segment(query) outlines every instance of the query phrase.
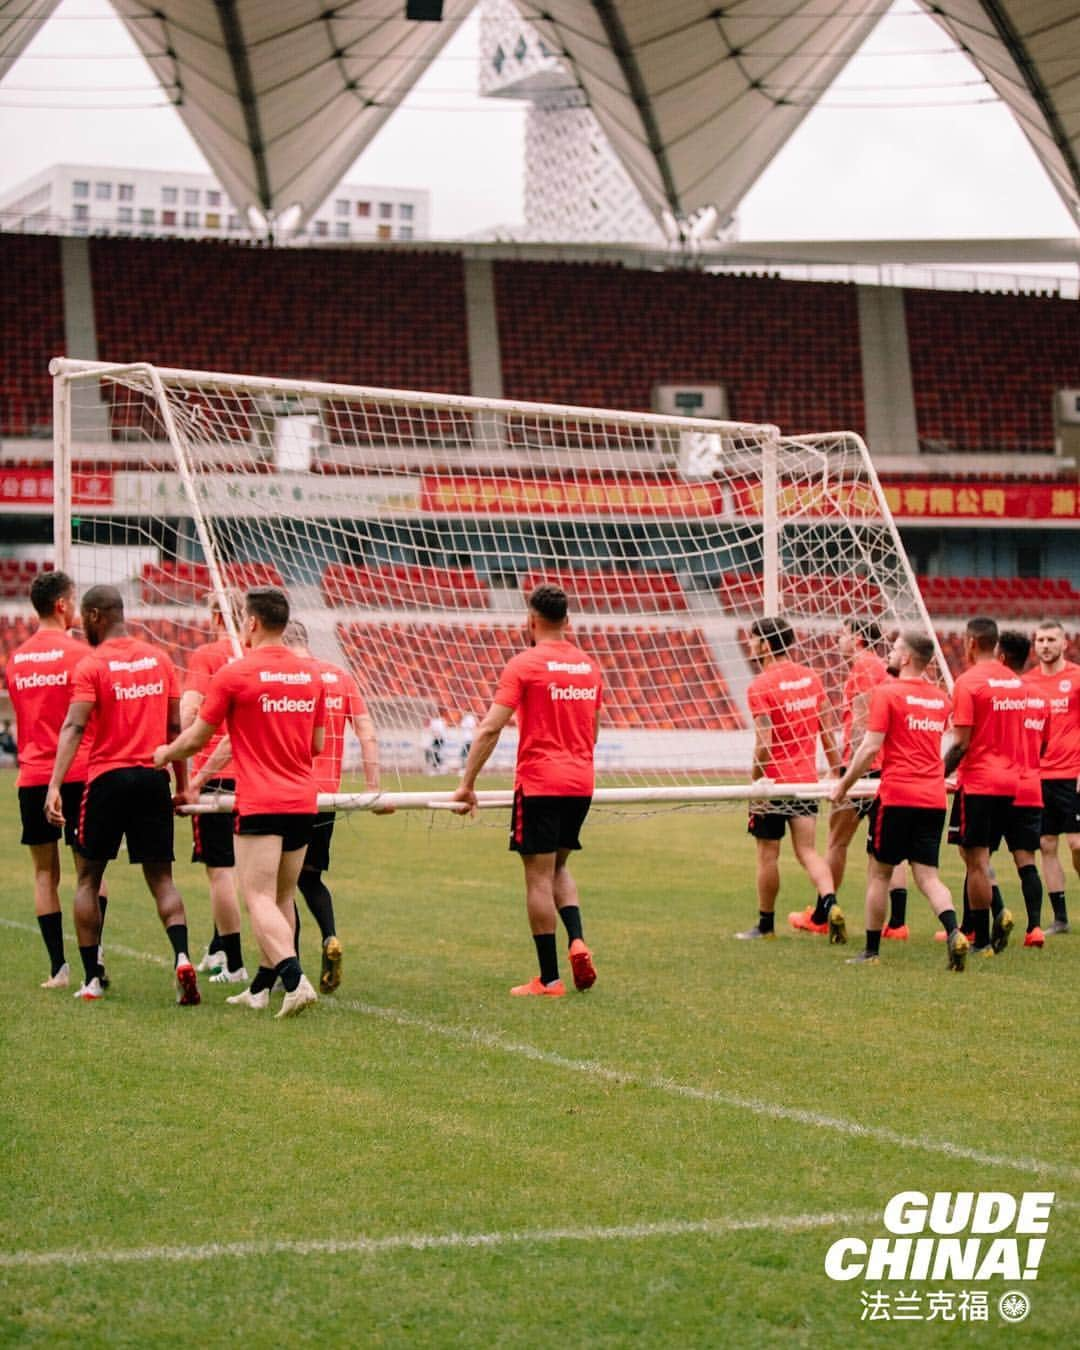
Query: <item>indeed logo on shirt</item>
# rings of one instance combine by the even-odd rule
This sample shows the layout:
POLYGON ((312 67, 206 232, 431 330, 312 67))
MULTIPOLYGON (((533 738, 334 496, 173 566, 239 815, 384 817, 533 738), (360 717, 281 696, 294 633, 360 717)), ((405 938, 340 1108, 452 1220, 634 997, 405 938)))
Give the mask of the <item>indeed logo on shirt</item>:
POLYGON ((270 682, 297 685, 301 684, 306 685, 312 682, 311 673, 304 671, 293 672, 260 670, 259 677, 261 682, 270 682))
POLYGON ((127 701, 155 696, 159 696, 164 693, 165 688, 164 679, 151 684, 139 684, 128 686, 116 684, 112 685, 114 696, 121 701, 127 701))
POLYGON ((595 701, 598 694, 597 686, 583 687, 550 685, 549 690, 550 696, 553 701, 595 701))
POLYGON ((344 703, 344 695, 336 696, 325 696, 325 704, 328 711, 339 711, 343 709, 344 703))
POLYGON ((45 651, 33 651, 16 653, 12 658, 12 664, 28 663, 43 663, 50 662, 60 659, 64 654, 62 648, 45 651))
POLYGON ((274 698, 267 694, 262 694, 259 699, 260 708, 265 713, 312 713, 315 709, 315 700, 296 699, 285 696, 274 698))
POLYGON ((992 709, 997 712, 1004 711, 1027 711, 1028 704, 1026 698, 1013 699, 1005 698, 994 698, 992 701, 992 709))
MULTIPOLYGON (((912 731, 929 732, 943 734, 946 728, 946 723, 944 719, 939 721, 928 717, 916 717, 909 714, 905 720, 907 728, 912 731)), ((938 703, 939 707, 944 705, 938 703)))
POLYGON ((592 667, 588 662, 572 663, 553 661, 547 661, 546 665, 548 672, 557 672, 586 675, 592 673, 592 667))
POLYGON ((108 669, 112 672, 137 672, 151 669, 157 667, 158 663, 156 657, 149 656, 129 662, 114 660, 109 660, 108 669))
MULTIPOLYGON (((816 696, 812 695, 801 699, 785 700, 781 706, 785 712, 797 712, 817 708, 818 700, 816 696)), ((811 682, 807 680, 798 682, 799 685, 805 685, 811 682)))
POLYGON ((22 676, 15 676, 13 680, 14 688, 20 691, 38 688, 66 686, 68 682, 68 672, 35 672, 22 676))

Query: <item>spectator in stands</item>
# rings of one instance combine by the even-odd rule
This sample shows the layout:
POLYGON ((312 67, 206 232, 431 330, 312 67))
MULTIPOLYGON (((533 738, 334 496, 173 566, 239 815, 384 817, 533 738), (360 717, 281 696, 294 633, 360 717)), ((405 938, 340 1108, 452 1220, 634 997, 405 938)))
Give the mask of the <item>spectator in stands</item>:
POLYGON ((426 769, 429 775, 436 775, 442 772, 443 755, 447 727, 445 721, 437 711, 430 719, 427 725, 426 732, 427 740, 425 752, 426 769))
MULTIPOLYGON (((76 611, 74 582, 64 572, 50 571, 36 576, 30 587, 30 601, 38 617, 38 630, 11 653, 6 669, 7 685, 20 730, 21 750, 17 787, 22 827, 21 843, 29 847, 33 866, 35 910, 52 969, 42 988, 67 988, 71 977, 65 955, 59 894, 61 826, 46 819, 45 811, 47 787, 56 755, 59 734, 69 709, 74 672, 90 648, 70 635, 76 611)), ((70 764, 61 787, 64 838, 72 847, 87 774, 89 747, 88 739, 70 764)), ((107 898, 101 893, 99 903, 103 923, 107 898)), ((15 742, 6 723, 5 728, 14 752, 15 742)))
MULTIPOLYGON (((113 586, 98 585, 85 592, 81 604, 81 624, 92 649, 75 669, 70 705, 58 740, 57 753, 46 794, 46 816, 56 827, 64 824, 62 789, 92 719, 92 736, 75 846, 78 862, 78 882, 73 912, 85 979, 76 997, 88 1002, 102 998, 104 989, 100 959, 101 913, 99 898, 104 871, 126 837, 130 863, 140 865, 173 951, 178 1004, 192 1007, 200 1002, 196 972, 188 957, 188 927, 183 902, 172 876, 174 817, 168 777, 154 762, 154 747, 167 733, 179 730, 179 683, 173 663, 160 647, 127 635, 122 597, 113 586)), ((182 797, 186 787, 186 765, 176 771, 176 792, 182 797)))
POLYGON ((461 766, 463 771, 468 758, 477 727, 477 719, 471 711, 467 711, 461 717, 459 724, 461 766))
POLYGON ((542 583, 529 596, 525 629, 531 649, 512 657, 501 674, 492 703, 477 730, 454 800, 464 803, 459 813, 476 813, 475 779, 495 748, 501 732, 516 712, 519 731, 510 848, 521 855, 525 878, 527 912, 538 959, 539 976, 510 990, 512 996, 564 996, 556 949, 556 927, 561 918, 569 940, 569 959, 576 989, 587 990, 597 978, 590 951, 584 942, 578 891, 568 867, 570 852, 581 848, 579 834, 590 807, 594 784, 594 749, 598 733, 603 678, 594 662, 567 638, 567 596, 560 587, 542 583))
MULTIPOLYGON (((838 776, 841 764, 832 732, 822 724, 825 690, 815 671, 790 659, 796 635, 786 619, 769 617, 755 621, 750 630, 749 654, 761 671, 748 686, 748 703, 754 726, 752 780, 804 783, 817 782, 816 748, 820 737, 831 772, 838 776)), ((837 904, 831 872, 815 846, 817 801, 788 797, 753 801, 747 830, 756 839, 759 918, 757 925, 735 935, 742 940, 775 938, 775 902, 780 889, 779 854, 785 831, 789 829, 796 858, 815 884, 817 904, 788 916, 793 928, 829 935, 830 943, 846 943, 845 917, 837 904)))
POLYGON ((10 722, 5 721, 0 727, 0 764, 8 764, 15 763, 17 758, 17 744, 11 728, 10 722))

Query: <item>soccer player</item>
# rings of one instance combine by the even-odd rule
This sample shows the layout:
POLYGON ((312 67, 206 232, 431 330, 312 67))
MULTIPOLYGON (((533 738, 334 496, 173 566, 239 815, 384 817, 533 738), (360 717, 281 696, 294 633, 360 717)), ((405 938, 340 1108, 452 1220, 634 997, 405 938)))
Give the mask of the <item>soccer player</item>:
POLYGON ((299 1014, 318 997, 301 968, 294 945, 294 897, 304 855, 311 838, 316 806, 313 761, 324 744, 325 702, 316 666, 283 646, 282 637, 290 616, 287 594, 273 585, 251 588, 245 595, 243 637, 251 651, 216 672, 193 723, 169 744, 157 747, 155 763, 185 760, 209 743, 216 729, 227 721, 236 775, 236 861, 239 884, 264 959, 250 988, 228 999, 229 1003, 258 1010, 267 1008, 272 984, 280 977, 286 992, 278 1018, 299 1014))
MULTIPOLYGON (((214 934, 198 970, 211 970, 210 983, 247 983, 248 977, 243 960, 239 905, 236 889, 233 837, 234 814, 217 812, 191 816, 193 837, 192 862, 205 865, 214 921, 214 934)), ((191 653, 184 680, 180 706, 181 730, 191 726, 206 696, 212 675, 238 657, 222 616, 219 596, 209 598, 211 625, 218 637, 191 653)), ((186 798, 189 803, 197 802, 202 793, 234 793, 236 780, 226 733, 219 732, 191 762, 186 798)), ((242 596, 237 592, 228 593, 235 628, 239 628, 242 616, 242 596)))
POLYGON ((1043 809, 1041 848, 1043 874, 1054 917, 1044 931, 1046 937, 1068 933, 1069 923, 1065 892, 1065 875, 1059 856, 1059 838, 1065 834, 1074 870, 1080 876, 1080 796, 1076 790, 1080 767, 1080 666, 1066 659, 1066 637, 1060 622, 1045 619, 1035 629, 1034 646, 1039 666, 1025 677, 1030 688, 1037 689, 1049 704, 1048 742, 1041 761, 1043 809))
POLYGON ((542 583, 529 596, 525 629, 530 649, 512 658, 501 673, 493 701, 477 730, 454 800, 464 803, 461 813, 476 811, 475 781, 496 746, 500 733, 516 712, 519 732, 510 849, 520 854, 524 870, 527 912, 539 964, 539 976, 510 990, 511 995, 561 997, 567 992, 560 976, 556 944, 557 917, 562 920, 569 942, 569 960, 576 989, 589 989, 597 978, 590 951, 584 942, 578 890, 567 863, 571 852, 581 848, 579 833, 590 807, 594 783, 594 754, 602 695, 602 676, 595 662, 568 639, 567 598, 562 588, 542 583))
POLYGON ((477 717, 470 711, 466 711, 461 717, 459 723, 461 768, 463 769, 467 761, 477 727, 477 717))
MULTIPOLYGON (((748 651, 761 670, 747 688, 748 705, 754 722, 753 781, 766 778, 781 782, 808 782, 817 780, 816 749, 819 736, 832 774, 840 774, 840 760, 832 733, 821 724, 825 690, 816 672, 790 659, 796 634, 784 618, 763 618, 752 623, 748 651)), ((830 868, 815 848, 817 802, 783 798, 751 805, 747 831, 756 839, 756 877, 759 913, 758 925, 734 935, 741 940, 775 937, 775 902, 780 889, 779 854, 785 830, 789 828, 795 856, 815 885, 818 903, 788 917, 795 929, 828 934, 831 943, 846 943, 845 917, 837 904, 830 868)))
MULTIPOLYGON (((325 745, 313 764, 316 792, 336 793, 340 790, 346 726, 351 724, 359 740, 366 788, 377 793, 381 787, 377 736, 363 697, 351 673, 335 664, 311 656, 305 624, 291 619, 284 633, 284 645, 315 664, 322 683, 326 706, 325 745)), ((337 934, 332 895, 321 876, 330 866, 330 845, 337 813, 331 811, 316 813, 312 835, 300 874, 298 887, 319 927, 322 941, 320 988, 321 992, 334 992, 341 982, 342 948, 337 934)))
POLYGON ((1023 759, 1023 718, 1027 706, 1024 682, 997 659, 998 628, 992 619, 976 616, 966 625, 965 648, 968 667, 956 680, 953 692, 954 741, 945 758, 946 778, 955 771, 957 786, 950 818, 949 841, 958 845, 965 865, 966 900, 970 906, 974 957, 990 957, 1005 950, 1013 924, 1011 912, 1002 906, 990 920, 994 881, 989 860, 1006 830, 1023 759))
MULTIPOLYGON (((1024 714, 1022 747, 1024 758, 1004 836, 1015 863, 1027 914, 1024 947, 1040 948, 1045 944, 1041 927, 1042 881, 1034 861, 1040 850, 1043 806, 1040 761, 1046 739, 1050 705, 1038 686, 1024 680, 1027 707, 1024 714)), ((998 658, 1009 670, 1022 677, 1031 649, 1031 641, 1024 633, 1003 630, 999 635, 998 658)))
POLYGON ((948 944, 950 970, 964 971, 969 943, 959 928, 951 896, 938 874, 940 846, 946 814, 946 794, 941 742, 949 722, 950 700, 946 694, 927 680, 925 672, 935 652, 932 640, 923 634, 911 631, 898 638, 890 654, 890 667, 898 672, 898 678, 879 684, 873 692, 865 734, 831 797, 839 805, 854 782, 879 758, 882 766, 879 792, 871 802, 867 847, 869 857, 866 902, 866 946, 850 963, 878 965, 892 871, 901 862, 910 862, 915 882, 942 924, 948 944))
MULTIPOLYGON (((65 955, 59 894, 61 829, 45 818, 45 804, 47 787, 56 755, 59 733, 70 705, 73 673, 90 648, 70 635, 76 612, 74 583, 64 572, 52 571, 38 575, 30 587, 30 601, 39 618, 39 629, 10 655, 6 671, 7 684, 19 731, 19 771, 17 784, 22 830, 21 842, 29 847, 33 869, 35 908, 39 927, 50 961, 50 975, 41 988, 68 988, 71 973, 65 955)), ((89 742, 82 743, 61 784, 64 840, 72 847, 87 773, 89 742)), ((107 898, 102 893, 100 903, 103 920, 107 898)))
MULTIPOLYGON (((865 733, 872 692, 895 672, 876 652, 883 638, 878 623, 866 617, 852 616, 842 624, 837 637, 837 649, 850 666, 843 690, 842 751, 845 765, 865 733)), ((845 874, 848 849, 861 821, 870 814, 873 797, 844 801, 830 812, 828 838, 825 856, 835 890, 839 891, 845 874)), ((907 940, 909 933, 906 922, 906 867, 901 863, 892 878, 889 891, 890 913, 882 935, 887 939, 907 940)), ((868 769, 867 777, 879 778, 881 763, 876 761, 868 769)))
MULTIPOLYGON (((104 995, 99 950, 101 931, 100 888, 107 864, 116 857, 125 835, 130 863, 140 865, 173 950, 178 1004, 192 1007, 200 1002, 196 973, 188 957, 188 930, 183 901, 172 877, 174 818, 168 775, 154 766, 154 747, 166 733, 179 729, 179 684, 171 659, 156 645, 127 635, 122 597, 114 586, 101 585, 90 588, 81 600, 81 624, 92 649, 74 672, 71 701, 59 738, 56 757, 46 795, 46 816, 57 826, 64 823, 62 789, 85 735, 91 739, 87 775, 75 843, 79 869, 74 914, 85 979, 75 997, 92 1002, 104 995)), ((176 772, 176 792, 182 797, 186 786, 186 766, 176 772)))

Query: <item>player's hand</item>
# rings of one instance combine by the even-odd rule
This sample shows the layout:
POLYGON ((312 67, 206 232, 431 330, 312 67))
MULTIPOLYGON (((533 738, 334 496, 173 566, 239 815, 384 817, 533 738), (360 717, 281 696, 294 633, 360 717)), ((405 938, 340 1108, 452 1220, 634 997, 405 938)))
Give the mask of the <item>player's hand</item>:
POLYGON ((196 804, 200 801, 202 793, 202 786, 192 781, 191 780, 183 791, 176 794, 176 801, 182 805, 192 805, 196 804))
POLYGON ((945 787, 947 791, 955 792, 957 788, 957 781, 955 776, 945 777, 945 787))
POLYGON ((833 805, 838 806, 842 804, 846 798, 846 791, 838 780, 829 793, 829 800, 833 805))
POLYGON ((169 745, 160 745, 155 749, 153 757, 153 763, 155 768, 160 769, 165 768, 170 761, 168 753, 169 745))
POLYGON ((51 825, 61 827, 65 824, 62 806, 61 792, 57 788, 49 787, 46 796, 44 810, 45 817, 51 825))
POLYGON ((478 808, 477 794, 473 789, 460 786, 452 793, 451 801, 461 804, 453 808, 455 814, 475 816, 478 808))

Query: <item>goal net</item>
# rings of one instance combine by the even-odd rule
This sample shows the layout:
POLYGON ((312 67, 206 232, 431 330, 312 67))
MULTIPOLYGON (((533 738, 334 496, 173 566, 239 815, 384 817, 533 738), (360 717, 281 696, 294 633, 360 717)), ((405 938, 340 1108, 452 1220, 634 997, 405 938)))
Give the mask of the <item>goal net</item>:
MULTIPOLYGON (((57 360, 54 364, 56 426, 56 557, 81 588, 102 580, 121 586, 133 628, 164 643, 181 667, 189 651, 209 637, 207 597, 267 581, 285 586, 315 654, 352 667, 377 725, 386 785, 427 772, 449 788, 506 660, 522 647, 525 597, 541 581, 557 582, 570 596, 573 638, 604 671, 605 695, 597 754, 598 786, 642 789, 658 797, 724 787, 736 798, 748 780, 753 735, 745 696, 754 671, 747 654, 748 627, 761 616, 784 616, 796 632, 792 658, 814 667, 826 685, 828 718, 838 725, 848 662, 836 639, 842 620, 874 619, 884 635, 910 627, 932 631, 863 441, 853 433, 787 437, 775 427, 124 365, 57 360)), ((511 770, 517 741, 509 727, 488 767, 504 775, 511 770)))

